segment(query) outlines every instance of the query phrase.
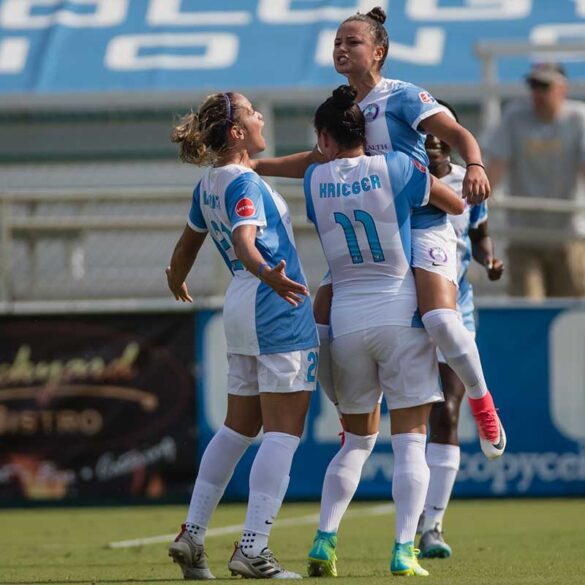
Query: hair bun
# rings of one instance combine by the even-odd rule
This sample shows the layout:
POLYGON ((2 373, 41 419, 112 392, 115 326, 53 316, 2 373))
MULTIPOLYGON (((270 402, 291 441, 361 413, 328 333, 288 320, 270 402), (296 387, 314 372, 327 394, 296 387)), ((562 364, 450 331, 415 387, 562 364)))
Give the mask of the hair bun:
POLYGON ((378 7, 375 7, 366 14, 366 16, 370 17, 370 18, 383 24, 385 23, 387 17, 385 12, 380 6, 376 6, 378 7))
POLYGON ((357 91, 349 85, 341 85, 333 91, 332 97, 335 104, 336 105, 343 109, 345 109, 355 102, 355 99, 357 95, 357 91))

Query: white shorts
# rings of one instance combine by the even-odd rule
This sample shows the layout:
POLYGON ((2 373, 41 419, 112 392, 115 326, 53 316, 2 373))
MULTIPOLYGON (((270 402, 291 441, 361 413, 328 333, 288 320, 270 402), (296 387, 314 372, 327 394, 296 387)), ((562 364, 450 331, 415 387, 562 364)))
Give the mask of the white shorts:
POLYGON ((289 393, 301 391, 312 391, 316 389, 319 348, 315 347, 311 349, 280 353, 253 356, 240 354, 228 353, 228 393, 241 396, 255 396, 262 392, 279 393, 289 393))
POLYGON ((434 345, 424 329, 395 325, 386 325, 343 335, 334 339, 331 343, 331 353, 333 368, 333 376, 340 412, 348 414, 363 414, 373 411, 383 392, 389 410, 418 406, 443 400, 434 345))
POLYGON ((446 278, 457 286, 457 240, 454 229, 450 222, 446 224, 425 229, 415 229, 411 230, 412 244, 412 266, 436 273, 446 278))

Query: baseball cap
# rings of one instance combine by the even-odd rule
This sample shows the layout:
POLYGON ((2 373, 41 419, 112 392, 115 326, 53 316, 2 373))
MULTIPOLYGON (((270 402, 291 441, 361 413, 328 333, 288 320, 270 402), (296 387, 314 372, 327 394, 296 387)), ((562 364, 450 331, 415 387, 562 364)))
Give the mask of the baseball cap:
POLYGON ((557 63, 535 63, 532 67, 530 71, 526 76, 526 80, 529 84, 532 81, 548 84, 558 81, 563 81, 567 78, 565 70, 563 66, 557 63))

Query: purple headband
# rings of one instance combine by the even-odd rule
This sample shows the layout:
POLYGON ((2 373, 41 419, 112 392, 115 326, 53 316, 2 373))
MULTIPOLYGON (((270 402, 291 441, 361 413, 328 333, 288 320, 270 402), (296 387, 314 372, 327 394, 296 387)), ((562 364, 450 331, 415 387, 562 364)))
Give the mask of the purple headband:
POLYGON ((226 126, 231 123, 233 123, 232 114, 232 110, 231 101, 227 93, 222 93, 223 97, 226 103, 227 114, 226 119, 226 126))

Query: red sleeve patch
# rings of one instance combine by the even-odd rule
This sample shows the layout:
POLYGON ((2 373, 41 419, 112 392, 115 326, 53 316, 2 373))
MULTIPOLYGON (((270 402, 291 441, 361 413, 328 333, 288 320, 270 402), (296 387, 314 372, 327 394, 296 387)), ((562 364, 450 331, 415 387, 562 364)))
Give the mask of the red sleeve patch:
POLYGON ((238 216, 244 218, 250 217, 254 215, 256 211, 253 201, 251 199, 244 197, 238 201, 235 207, 235 211, 238 216))
POLYGON ((421 102, 426 103, 433 103, 436 101, 431 94, 425 91, 421 91, 419 94, 419 98, 421 102))
POLYGON ((420 171, 424 173, 428 172, 427 171, 427 168, 418 161, 416 159, 412 159, 413 162, 415 167, 420 171))

